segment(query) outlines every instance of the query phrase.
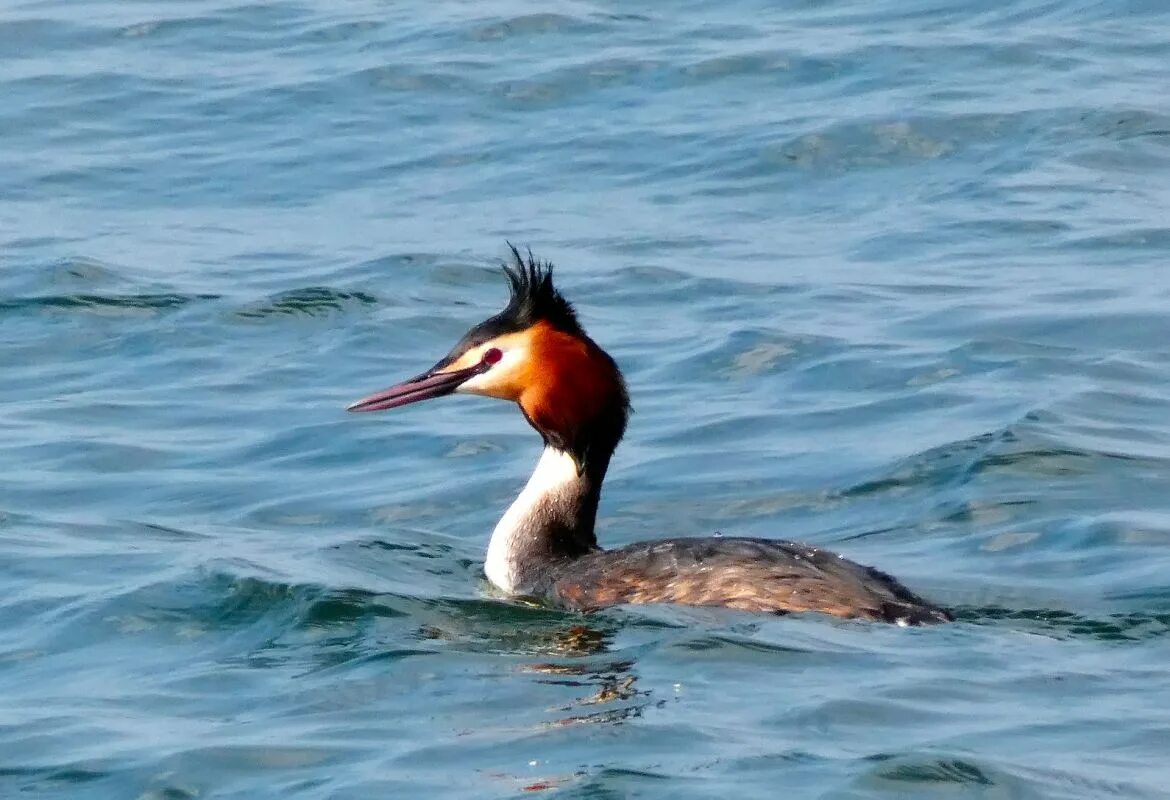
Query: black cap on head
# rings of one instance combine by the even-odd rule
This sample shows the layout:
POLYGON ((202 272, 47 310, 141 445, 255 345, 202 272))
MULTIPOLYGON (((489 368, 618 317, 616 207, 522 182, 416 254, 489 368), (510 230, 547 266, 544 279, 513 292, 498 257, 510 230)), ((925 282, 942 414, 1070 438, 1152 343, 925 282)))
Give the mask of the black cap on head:
POLYGON ((509 282, 510 296, 507 306, 499 313, 471 328, 449 353, 447 359, 453 360, 468 349, 501 335, 525 330, 540 322, 546 322, 557 330, 577 336, 585 336, 572 305, 554 286, 552 276, 553 264, 537 260, 529 249, 526 259, 514 245, 508 243, 512 256, 512 264, 503 264, 503 270, 509 282))
POLYGON ((513 265, 504 265, 503 269, 509 281, 511 294, 507 307, 494 319, 511 321, 517 330, 526 328, 544 320, 560 331, 578 335, 583 333, 572 306, 554 287, 552 277, 553 265, 549 262, 539 262, 529 249, 527 262, 515 246, 508 242, 513 258, 513 265))

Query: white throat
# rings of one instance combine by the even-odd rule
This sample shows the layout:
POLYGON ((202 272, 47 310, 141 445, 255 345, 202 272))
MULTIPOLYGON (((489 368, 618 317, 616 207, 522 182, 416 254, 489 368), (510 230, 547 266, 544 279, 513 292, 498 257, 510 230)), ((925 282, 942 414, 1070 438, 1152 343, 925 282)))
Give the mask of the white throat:
POLYGON ((575 496, 580 492, 581 478, 575 461, 570 455, 560 450, 546 446, 538 463, 527 484, 496 526, 489 542, 484 569, 490 582, 508 594, 524 593, 526 587, 522 585, 521 562, 527 547, 545 522, 544 517, 567 495, 575 496))

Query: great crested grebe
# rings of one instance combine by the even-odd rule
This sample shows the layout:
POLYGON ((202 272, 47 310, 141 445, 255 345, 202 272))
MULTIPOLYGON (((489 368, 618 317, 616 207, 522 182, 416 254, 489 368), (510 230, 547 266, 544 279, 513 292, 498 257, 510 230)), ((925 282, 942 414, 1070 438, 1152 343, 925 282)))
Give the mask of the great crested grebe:
POLYGON ((670 603, 778 613, 817 611, 837 616, 912 625, 952 621, 949 612, 922 599, 887 574, 807 544, 758 538, 715 537, 662 539, 604 551, 597 543, 594 528, 602 484, 613 453, 624 433, 630 408, 625 382, 616 362, 585 333, 571 304, 553 287, 551 266, 511 247, 514 263, 503 267, 512 292, 505 310, 470 329, 446 356, 423 374, 355 402, 349 411, 385 410, 457 392, 475 394, 516 402, 527 420, 544 439, 544 451, 531 478, 495 528, 488 547, 485 568, 487 579, 506 594, 541 600, 584 611, 621 604, 670 603))

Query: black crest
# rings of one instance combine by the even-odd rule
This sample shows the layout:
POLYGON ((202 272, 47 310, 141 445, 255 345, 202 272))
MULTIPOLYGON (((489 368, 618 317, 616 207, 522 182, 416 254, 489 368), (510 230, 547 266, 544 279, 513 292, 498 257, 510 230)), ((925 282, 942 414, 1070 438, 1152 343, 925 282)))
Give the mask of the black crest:
POLYGON ((509 243, 513 262, 502 266, 510 287, 509 303, 501 312, 470 329, 440 364, 449 363, 466 351, 500 335, 522 331, 542 321, 546 321, 558 330, 578 336, 586 337, 572 306, 555 288, 552 279, 553 264, 537 260, 529 250, 526 259, 515 246, 509 243))
POLYGON ((526 260, 515 246, 508 242, 513 258, 512 264, 502 266, 510 285, 511 296, 508 305, 496 318, 506 324, 511 323, 514 330, 523 330, 543 320, 559 330, 577 335, 584 334, 572 305, 554 288, 552 277, 553 265, 549 262, 538 261, 529 249, 526 260))

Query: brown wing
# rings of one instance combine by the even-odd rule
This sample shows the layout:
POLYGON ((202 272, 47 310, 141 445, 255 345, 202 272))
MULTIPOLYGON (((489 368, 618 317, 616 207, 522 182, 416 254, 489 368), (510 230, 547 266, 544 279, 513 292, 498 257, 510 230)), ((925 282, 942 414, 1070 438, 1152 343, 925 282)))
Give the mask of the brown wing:
POLYGON ((742 538, 667 539, 592 553, 568 564, 558 573, 549 593, 555 600, 581 611, 622 604, 671 603, 700 606, 721 606, 756 612, 788 612, 817 611, 837 616, 916 624, 950 621, 950 614, 915 595, 890 576, 827 551, 792 542, 742 538))

